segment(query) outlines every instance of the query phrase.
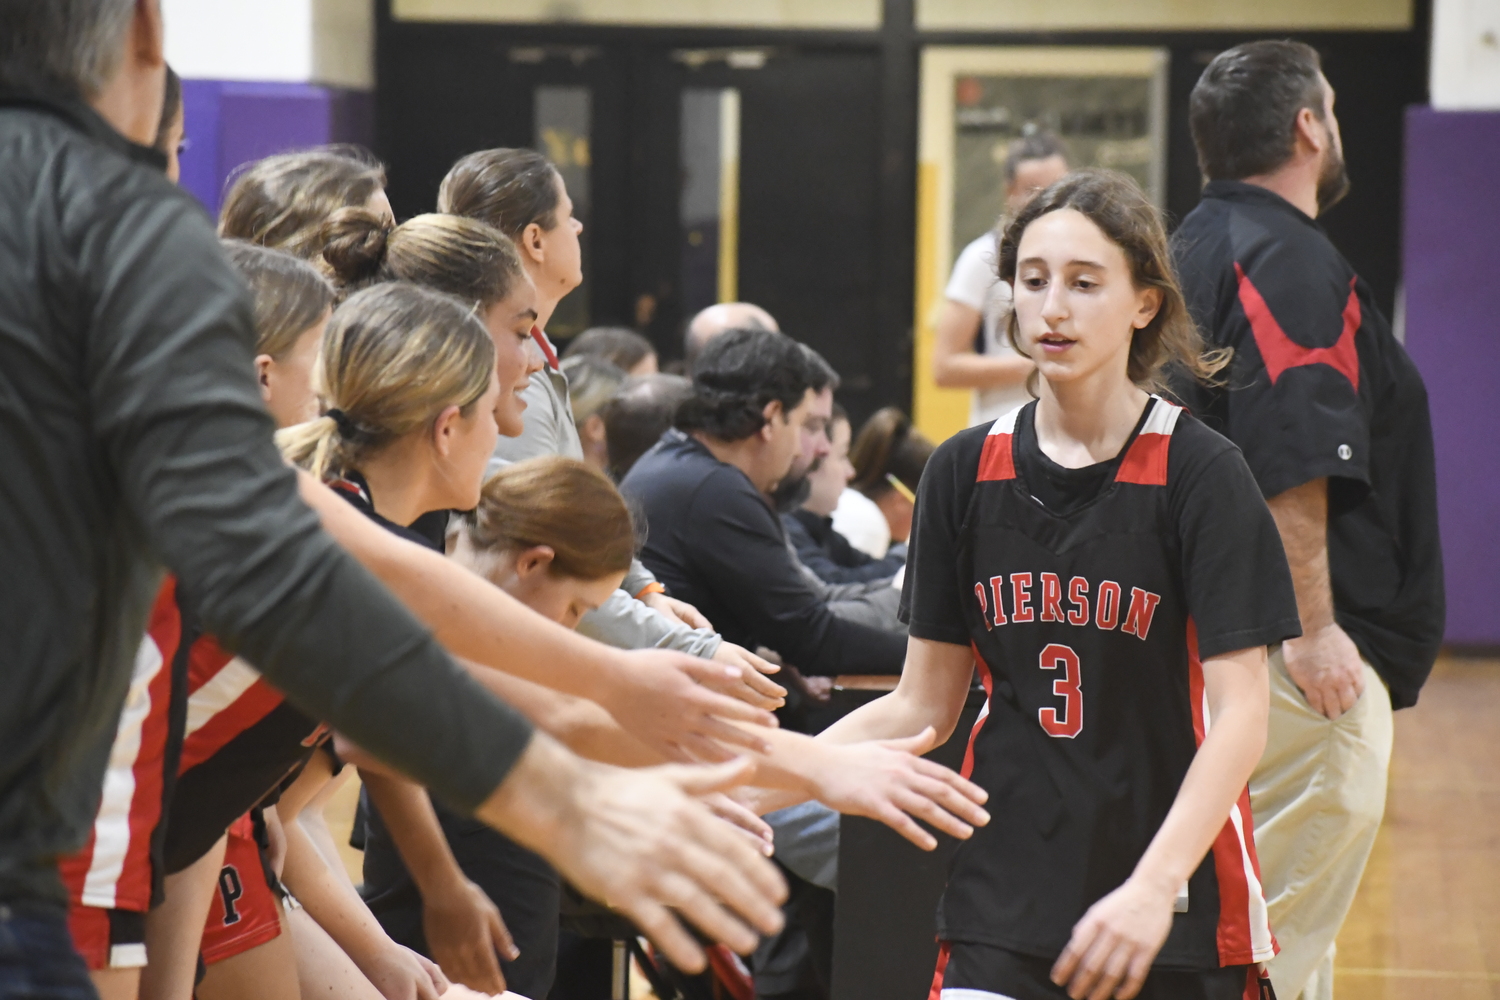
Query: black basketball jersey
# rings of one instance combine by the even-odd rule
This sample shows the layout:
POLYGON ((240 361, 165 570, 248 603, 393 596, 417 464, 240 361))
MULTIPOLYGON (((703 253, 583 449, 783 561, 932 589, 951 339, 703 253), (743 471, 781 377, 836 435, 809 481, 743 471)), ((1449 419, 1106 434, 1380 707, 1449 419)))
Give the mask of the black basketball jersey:
MULTIPOLYGON (((1062 515, 1044 506, 1028 483, 1017 436, 1024 432, 1038 461, 1047 462, 1034 443, 1034 403, 946 442, 924 474, 905 598, 913 636, 971 645, 989 698, 970 739, 963 772, 989 791, 993 821, 960 847, 938 917, 942 939, 983 943, 1046 957, 1058 955, 1087 907, 1126 881, 1165 818, 1210 723, 1204 693, 1201 659, 1298 635, 1295 600, 1276 528, 1236 448, 1172 404, 1153 398, 1099 491, 1062 515)), ((1157 966, 1199 969, 1269 960, 1275 949, 1261 893, 1247 789, 1188 885, 1157 966)))

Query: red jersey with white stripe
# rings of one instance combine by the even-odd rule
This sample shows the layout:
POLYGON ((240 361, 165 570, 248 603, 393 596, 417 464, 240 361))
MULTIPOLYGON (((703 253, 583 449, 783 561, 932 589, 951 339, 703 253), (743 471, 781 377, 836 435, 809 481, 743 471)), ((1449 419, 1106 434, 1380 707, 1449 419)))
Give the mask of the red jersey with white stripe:
POLYGON ((179 651, 183 631, 175 580, 169 577, 160 589, 148 620, 147 632, 140 645, 105 776, 99 809, 87 843, 80 852, 62 859, 58 865, 73 906, 147 912, 153 899, 156 870, 152 846, 175 769, 180 724, 182 683, 179 651))
MULTIPOLYGON (((971 646, 989 699, 971 736, 963 772, 989 791, 993 821, 960 847, 939 913, 940 937, 1055 959, 1089 906, 1127 880, 1166 816, 1212 720, 1204 693, 1204 659, 1298 635, 1295 597, 1275 526, 1237 448, 1174 406, 1152 397, 1122 451, 1110 463, 1065 470, 1040 452, 1033 424, 1035 402, 944 443, 923 473, 902 607, 914 637, 971 646)), ((1211 850, 1185 885, 1158 966, 1192 970, 1263 962, 1276 952, 1260 887, 1247 789, 1225 820, 1211 850)))

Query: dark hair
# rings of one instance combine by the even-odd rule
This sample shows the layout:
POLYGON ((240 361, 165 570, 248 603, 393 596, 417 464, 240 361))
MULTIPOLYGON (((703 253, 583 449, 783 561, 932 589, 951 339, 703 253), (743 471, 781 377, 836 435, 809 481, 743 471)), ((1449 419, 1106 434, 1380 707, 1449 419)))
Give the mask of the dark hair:
POLYGON ((406 281, 449 294, 485 309, 507 298, 519 282, 526 281, 524 268, 513 242, 493 227, 476 220, 450 215, 424 214, 393 228, 388 220, 364 208, 347 208, 336 211, 320 230, 318 239, 324 246, 322 260, 344 295, 383 281, 406 281))
POLYGON ((892 475, 915 494, 922 474, 935 448, 931 441, 914 428, 906 414, 897 407, 885 407, 873 414, 860 430, 851 447, 849 457, 857 473, 850 485, 872 499, 893 490, 886 476, 892 475))
POLYGON ((550 454, 506 466, 485 480, 477 509, 464 514, 461 522, 471 544, 478 551, 515 553, 540 544, 554 549, 549 573, 588 581, 630 569, 636 550, 637 532, 628 504, 607 477, 580 461, 550 454))
POLYGON ((517 240, 530 224, 535 223, 547 232, 557 225, 556 212, 559 202, 557 169, 542 154, 530 149, 497 148, 470 153, 456 162, 441 183, 438 196, 438 211, 482 220, 517 240))
POLYGON ((59 90, 88 99, 102 90, 118 68, 125 37, 135 15, 135 0, 6 0, 0 4, 0 83, 9 88, 59 90))
POLYGON ((1281 166, 1294 152, 1296 118, 1303 108, 1311 108, 1321 121, 1324 116, 1325 91, 1318 52, 1306 44, 1283 39, 1249 42, 1221 52, 1206 67, 1192 91, 1189 104, 1189 121, 1201 171, 1206 178, 1233 180, 1268 173, 1281 166))
POLYGON ((183 113, 183 99, 181 78, 169 64, 166 69, 163 103, 157 131, 153 145, 160 153, 169 154, 170 150, 164 148, 171 124, 183 113))
POLYGON ((588 354, 576 355, 562 358, 561 369, 568 381, 569 405, 576 425, 580 427, 591 417, 599 413, 621 387, 627 377, 625 371, 604 358, 588 354))
POLYGON ((584 331, 573 339, 563 352, 562 357, 593 356, 609 362, 624 371, 628 372, 647 357, 656 353, 655 347, 645 337, 633 330, 625 327, 594 327, 584 331))
MULTIPOLYGON (((998 270, 1001 281, 1015 283, 1018 245, 1027 227, 1043 215, 1065 209, 1077 211, 1097 226, 1108 239, 1121 249, 1130 267, 1132 282, 1137 289, 1156 288, 1161 294, 1161 305, 1147 327, 1135 331, 1129 351, 1127 375, 1134 384, 1153 390, 1162 387, 1161 370, 1169 363, 1177 363, 1194 377, 1207 382, 1229 362, 1230 350, 1205 351, 1204 342, 1189 313, 1175 273, 1160 213, 1130 176, 1112 170, 1084 169, 1067 175, 1031 200, 1008 225, 999 241, 998 270)), ((1016 311, 1010 311, 1006 329, 1012 345, 1021 354, 1016 311)))
POLYGON ((310 150, 276 155, 254 162, 236 171, 220 213, 219 236, 239 239, 291 252, 305 259, 317 259, 324 249, 320 234, 325 223, 339 208, 364 206, 386 183, 384 168, 368 151, 353 145, 333 145, 310 150))
POLYGON ((1004 165, 1004 175, 1007 185, 1014 183, 1020 164, 1030 161, 1048 159, 1055 156, 1063 157, 1065 163, 1069 158, 1066 146, 1060 137, 1049 131, 1037 131, 1014 140, 1008 145, 1004 165))
POLYGON ((805 344, 801 344, 811 375, 810 387, 816 394, 827 390, 836 392, 841 384, 841 379, 838 374, 820 353, 805 344))
POLYGON ((229 261, 250 288, 253 297, 256 332, 255 354, 281 359, 294 347, 303 334, 327 314, 334 304, 334 290, 312 265, 290 254, 236 240, 224 240, 221 244, 229 261))
POLYGON ((640 457, 651 448, 672 425, 679 406, 692 395, 692 383, 684 376, 659 373, 629 379, 599 412, 604 422, 611 473, 617 481, 622 480, 640 457))
POLYGON ((765 425, 764 408, 772 401, 780 401, 785 414, 801 404, 816 378, 802 345, 783 334, 762 330, 735 329, 712 339, 697 359, 692 374, 693 394, 679 407, 675 426, 688 431, 700 431, 721 440, 736 441, 750 437, 765 425))

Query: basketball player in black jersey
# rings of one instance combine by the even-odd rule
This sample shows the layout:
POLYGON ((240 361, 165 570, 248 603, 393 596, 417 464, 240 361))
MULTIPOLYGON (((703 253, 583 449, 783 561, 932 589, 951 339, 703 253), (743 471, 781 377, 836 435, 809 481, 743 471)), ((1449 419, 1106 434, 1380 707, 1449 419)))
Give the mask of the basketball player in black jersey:
POLYGON ((1246 782, 1266 740, 1268 645, 1299 634, 1297 608, 1276 527, 1237 448, 1180 409, 1149 393, 1168 361, 1209 379, 1227 358, 1205 354, 1172 272, 1160 217, 1132 180, 1110 172, 1080 171, 1051 186, 1012 221, 1000 242, 1000 278, 1015 287, 1009 337, 1038 366, 1037 401, 950 439, 935 453, 921 481, 902 605, 912 639, 898 690, 848 716, 824 735, 835 740, 892 737, 932 726, 945 735, 956 723, 976 662, 989 698, 969 742, 964 772, 989 792, 993 821, 959 849, 937 919, 942 955, 932 994, 947 1000, 1144 997, 1178 1000, 1233 1000, 1267 991, 1255 967, 1275 953, 1259 884, 1246 782))

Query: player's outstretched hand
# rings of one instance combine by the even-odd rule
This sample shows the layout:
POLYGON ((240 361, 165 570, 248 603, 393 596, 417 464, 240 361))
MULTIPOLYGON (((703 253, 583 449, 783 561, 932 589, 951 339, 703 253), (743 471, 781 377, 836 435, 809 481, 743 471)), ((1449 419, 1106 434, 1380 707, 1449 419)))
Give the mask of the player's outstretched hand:
POLYGON ((776 716, 751 701, 742 666, 724 664, 671 651, 651 649, 620 653, 625 668, 614 672, 597 699, 624 729, 656 751, 673 760, 718 762, 730 758, 734 746, 765 752, 770 748, 756 733, 728 724, 735 721, 776 728, 776 716))
POLYGON ((1071 939, 1052 970, 1052 982, 1064 987, 1074 1000, 1107 1000, 1113 998, 1128 1000, 1138 995, 1153 962, 1170 931, 1176 887, 1148 885, 1144 880, 1133 878, 1094 904, 1074 927, 1071 939))
POLYGON ((700 796, 700 800, 717 816, 749 836, 756 847, 769 858, 774 853, 774 831, 762 818, 746 806, 722 792, 714 792, 708 795, 700 796))
POLYGON ((449 979, 487 995, 502 993, 507 988, 496 952, 510 961, 519 957, 519 952, 496 906, 478 885, 465 878, 456 881, 441 892, 423 892, 422 911, 424 934, 436 962, 449 979))
POLYGON ((779 672, 782 668, 733 643, 723 640, 712 658, 715 662, 741 668, 741 676, 739 685, 732 683, 715 689, 723 693, 768 710, 780 709, 785 703, 786 689, 770 680, 767 675, 779 672))
MULTIPOLYGON (((754 772, 751 760, 741 759, 712 767, 669 766, 629 771, 583 762, 546 768, 551 773, 573 771, 578 779, 568 781, 567 810, 552 827, 550 839, 537 847, 580 891, 628 916, 678 968, 694 974, 707 964, 702 949, 677 920, 680 915, 713 940, 720 941, 742 954, 749 954, 757 944, 757 934, 775 934, 784 924, 779 906, 787 894, 784 881, 747 836, 715 816, 696 798, 745 781, 754 772)), ((502 792, 483 807, 501 813, 507 805, 502 792)))
POLYGON ((914 820, 919 819, 961 840, 971 836, 974 827, 988 824, 990 816, 982 807, 988 793, 944 766, 919 757, 937 743, 934 730, 930 727, 912 738, 838 745, 814 741, 828 755, 812 773, 817 799, 840 813, 864 816, 885 823, 921 849, 931 851, 937 846, 936 838, 914 820))

